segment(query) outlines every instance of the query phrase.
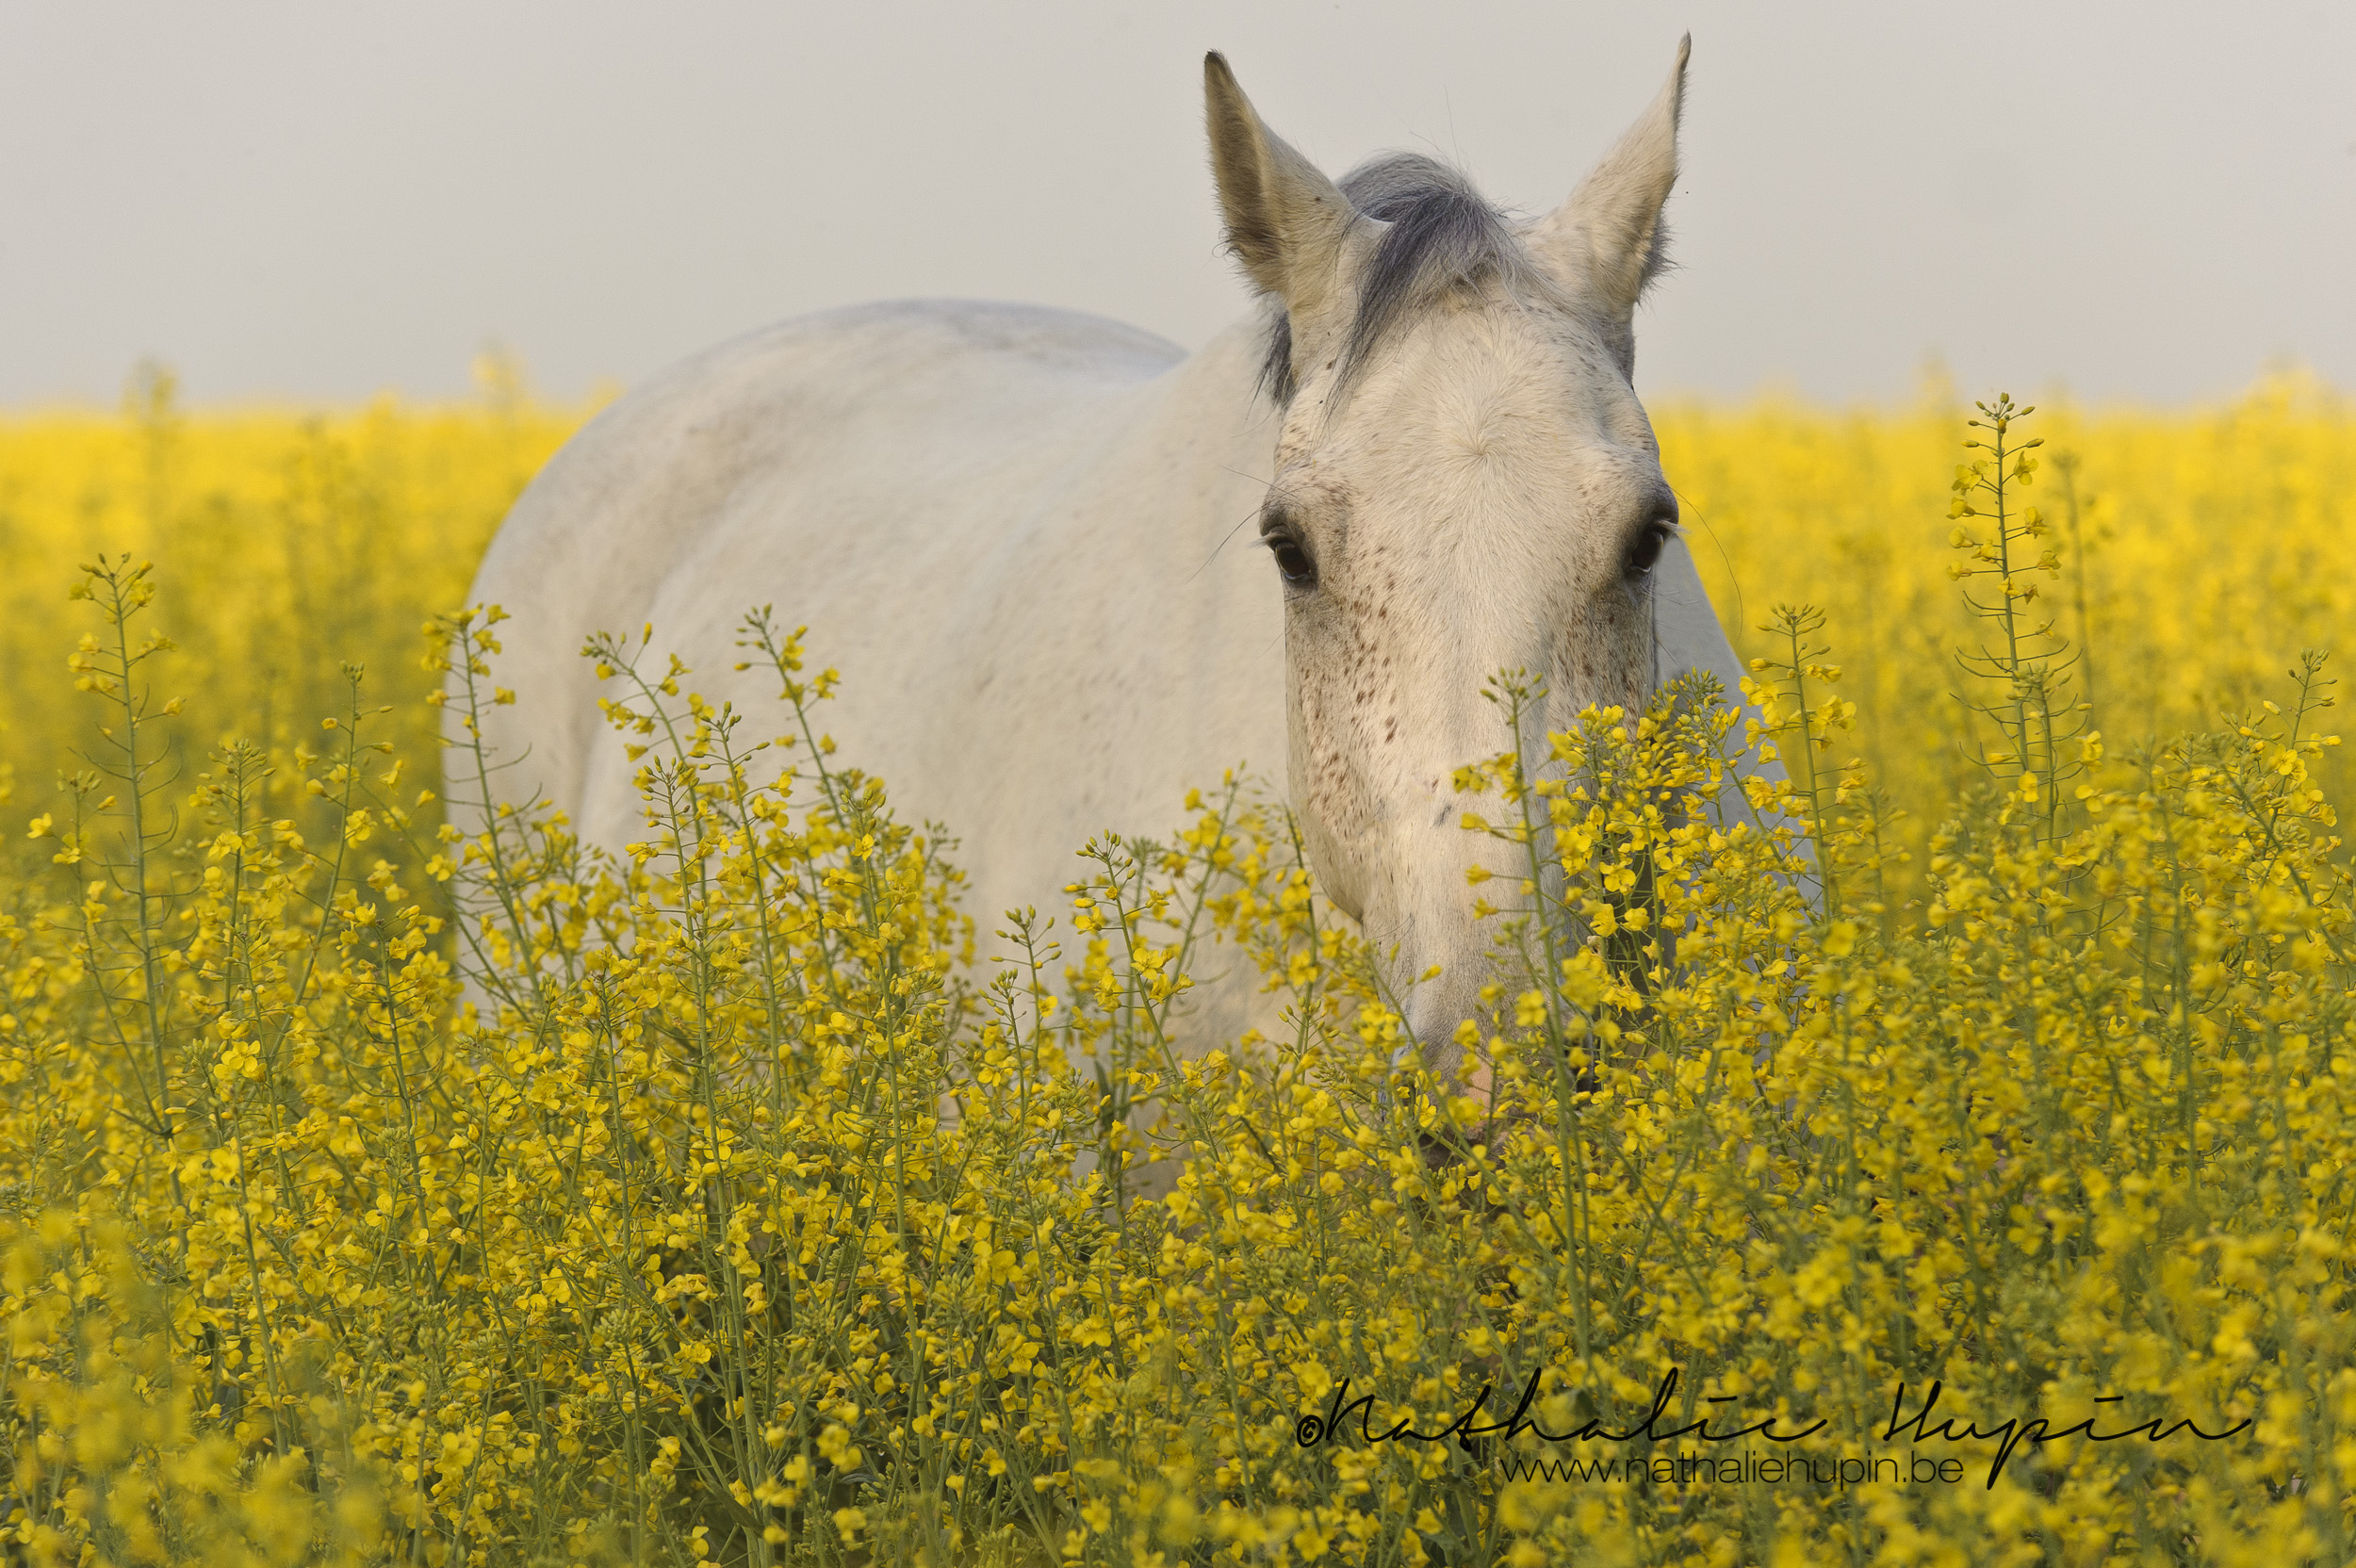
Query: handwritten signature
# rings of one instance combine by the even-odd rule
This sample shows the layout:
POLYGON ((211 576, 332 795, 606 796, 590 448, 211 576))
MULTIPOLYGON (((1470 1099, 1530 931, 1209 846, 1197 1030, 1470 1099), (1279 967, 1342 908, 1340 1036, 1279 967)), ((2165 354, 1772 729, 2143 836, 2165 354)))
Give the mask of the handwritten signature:
MULTIPOLYGON (((1468 1452, 1492 1436, 1508 1443, 1525 1431, 1543 1442, 1660 1443, 1689 1437, 1717 1445, 1757 1436, 1775 1443, 1793 1443, 1823 1430, 1829 1424, 1824 1418, 1792 1432, 1777 1430, 1773 1417, 1727 1430, 1712 1429, 1710 1420, 1727 1413, 1711 1410, 1699 1420, 1663 1429, 1661 1425, 1677 1393, 1680 1371, 1673 1366, 1661 1379, 1651 1406, 1641 1422, 1617 1431, 1606 1427, 1599 1416, 1563 1432, 1549 1431, 1529 1414, 1540 1389, 1541 1372, 1532 1371, 1511 1415, 1481 1425, 1479 1418, 1496 1388, 1485 1382, 1469 1406, 1447 1425, 1432 1432, 1415 1429, 1411 1416, 1379 1432, 1374 1429, 1375 1395, 1348 1398, 1350 1380, 1343 1379, 1325 1414, 1306 1413, 1296 1422, 1295 1440, 1302 1447, 1316 1447, 1339 1431, 1345 1419, 1355 1412, 1360 1440, 1369 1445, 1394 1441, 1446 1443, 1452 1439, 1468 1452)), ((2058 1429, 2044 1416, 2017 1416, 1985 1429, 1970 1418, 1951 1417, 1930 1424, 1944 1385, 1936 1379, 1911 1419, 1903 1419, 1908 1384, 1899 1383, 1881 1440, 1892 1444, 1908 1432, 1913 1443, 1994 1441, 1999 1445, 1988 1469, 1987 1487, 1990 1490, 2019 1449, 2075 1436, 2100 1443, 2142 1436, 2156 1444, 2186 1431, 2201 1441, 2221 1441, 2247 1430, 2250 1418, 2221 1431, 2209 1432, 2188 1418, 2168 1423, 2163 1416, 2110 1433, 2094 1429, 2103 1412, 2058 1429)), ((1708 1396, 1700 1402, 1713 1406, 1735 1403, 1735 1396, 1708 1396)), ((2126 1396, 2107 1394, 2092 1399, 2097 1406, 2121 1403, 2126 1396)))

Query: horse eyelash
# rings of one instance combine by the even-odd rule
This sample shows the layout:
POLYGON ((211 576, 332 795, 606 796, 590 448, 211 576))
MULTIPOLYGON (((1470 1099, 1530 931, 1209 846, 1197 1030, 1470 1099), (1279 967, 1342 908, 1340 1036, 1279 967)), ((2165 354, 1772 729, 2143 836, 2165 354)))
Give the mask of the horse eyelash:
POLYGON ((1622 577, 1631 589, 1639 583, 1648 583, 1668 543, 1679 536, 1678 519, 1668 515, 1657 514, 1625 536, 1621 548, 1622 577), (1633 564, 1638 553, 1648 547, 1650 558, 1640 567, 1633 564))

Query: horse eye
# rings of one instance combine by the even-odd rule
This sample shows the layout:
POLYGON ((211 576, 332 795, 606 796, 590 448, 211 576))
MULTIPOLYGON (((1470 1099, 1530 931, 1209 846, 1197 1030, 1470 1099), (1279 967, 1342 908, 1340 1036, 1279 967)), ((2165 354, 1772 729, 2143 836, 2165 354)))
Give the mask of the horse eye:
POLYGON ((1658 562, 1665 546, 1674 533, 1674 525, 1664 517, 1655 517, 1646 523, 1628 543, 1622 562, 1622 575, 1627 581, 1635 582, 1648 576, 1658 562))
POLYGON ((1268 537, 1266 542, 1287 585, 1300 588, 1313 587, 1317 578, 1314 563, 1297 540, 1288 534, 1276 534, 1268 537))

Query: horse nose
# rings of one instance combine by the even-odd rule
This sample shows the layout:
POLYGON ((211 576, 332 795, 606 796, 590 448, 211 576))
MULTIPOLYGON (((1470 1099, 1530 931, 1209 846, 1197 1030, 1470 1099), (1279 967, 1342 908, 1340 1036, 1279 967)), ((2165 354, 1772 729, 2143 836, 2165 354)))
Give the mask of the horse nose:
POLYGON ((1478 987, 1475 970, 1482 966, 1482 954, 1449 955, 1443 962, 1441 973, 1416 986, 1402 1012, 1413 1043, 1394 1054, 1394 1065, 1402 1065, 1409 1054, 1419 1048, 1423 1062, 1435 1068, 1452 1070, 1463 1052, 1457 1037, 1464 1021, 1477 1019, 1478 987))

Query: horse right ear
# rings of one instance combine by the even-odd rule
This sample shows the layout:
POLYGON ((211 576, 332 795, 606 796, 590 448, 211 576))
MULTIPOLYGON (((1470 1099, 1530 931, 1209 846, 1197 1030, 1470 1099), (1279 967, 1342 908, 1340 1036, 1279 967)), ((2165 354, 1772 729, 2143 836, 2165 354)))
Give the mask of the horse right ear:
POLYGON ((1204 75, 1209 142, 1228 243, 1252 284, 1262 292, 1278 295, 1295 317, 1320 315, 1339 288, 1339 253, 1355 213, 1351 204, 1316 166, 1268 129, 1241 90, 1222 56, 1215 52, 1204 57, 1204 75))

